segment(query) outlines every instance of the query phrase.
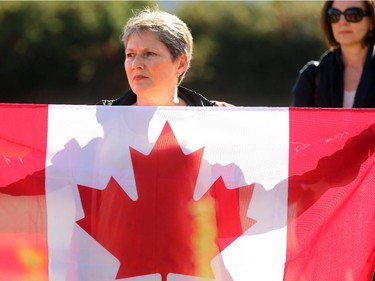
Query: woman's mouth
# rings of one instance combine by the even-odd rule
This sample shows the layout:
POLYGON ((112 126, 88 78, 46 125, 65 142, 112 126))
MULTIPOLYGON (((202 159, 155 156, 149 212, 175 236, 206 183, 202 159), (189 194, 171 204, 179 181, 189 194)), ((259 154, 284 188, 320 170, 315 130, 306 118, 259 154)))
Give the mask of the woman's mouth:
POLYGON ((145 76, 141 75, 137 75, 133 77, 133 80, 136 81, 142 80, 148 78, 145 76))

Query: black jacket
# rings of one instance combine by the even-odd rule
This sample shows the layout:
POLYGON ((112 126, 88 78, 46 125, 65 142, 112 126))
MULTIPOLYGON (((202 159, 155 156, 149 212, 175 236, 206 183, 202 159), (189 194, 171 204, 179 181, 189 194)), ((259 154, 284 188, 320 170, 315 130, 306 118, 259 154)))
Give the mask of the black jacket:
MULTIPOLYGON (((200 94, 190 89, 179 86, 178 89, 178 96, 187 103, 188 106, 214 106, 215 102, 210 101, 200 94)), ((125 95, 117 99, 111 100, 102 100, 97 103, 97 105, 131 105, 135 103, 137 99, 137 97, 132 90, 128 90, 125 94, 125 95)))
MULTIPOLYGON (((341 108, 343 105, 344 81, 344 67, 341 54, 341 48, 327 52, 321 57, 320 62, 311 61, 304 66, 301 70, 293 89, 293 106, 300 107, 328 107, 341 108)), ((375 59, 373 56, 373 46, 371 46, 368 52, 361 78, 357 89, 353 106, 355 108, 375 108, 375 59)))

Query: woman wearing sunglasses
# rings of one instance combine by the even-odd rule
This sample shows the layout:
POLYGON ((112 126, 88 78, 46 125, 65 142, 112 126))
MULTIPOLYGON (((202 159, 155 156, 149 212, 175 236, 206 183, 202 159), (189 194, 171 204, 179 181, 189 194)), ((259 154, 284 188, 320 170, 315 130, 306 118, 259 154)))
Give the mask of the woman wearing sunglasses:
POLYGON ((293 106, 300 107, 371 108, 375 107, 375 61, 374 54, 375 32, 374 28, 375 24, 374 7, 373 1, 326 1, 322 8, 321 17, 321 26, 329 51, 323 54, 319 62, 315 61, 311 61, 304 66, 301 71, 293 88, 293 106))

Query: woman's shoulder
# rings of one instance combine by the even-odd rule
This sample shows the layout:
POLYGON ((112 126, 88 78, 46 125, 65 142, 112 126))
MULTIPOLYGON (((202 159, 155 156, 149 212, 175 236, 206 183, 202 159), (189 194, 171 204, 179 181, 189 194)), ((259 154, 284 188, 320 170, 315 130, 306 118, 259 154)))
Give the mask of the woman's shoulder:
POLYGON ((108 106, 115 105, 131 105, 135 103, 136 101, 136 95, 130 90, 128 90, 124 95, 116 99, 103 99, 96 103, 96 105, 110 105, 108 106))
POLYGON ((335 51, 332 51, 328 50, 322 54, 319 59, 320 60, 311 60, 309 61, 301 68, 300 73, 308 74, 315 73, 318 68, 319 68, 326 63, 326 62, 330 60, 328 59, 334 55, 335 51))
POLYGON ((313 71, 314 70, 319 66, 320 62, 315 60, 310 60, 312 61, 307 62, 302 68, 300 71, 300 73, 304 73, 313 71))
POLYGON ((195 91, 185 87, 179 85, 178 90, 178 96, 184 100, 187 104, 189 106, 214 106, 214 102, 211 101, 201 94, 195 91))
POLYGON ((199 93, 185 87, 179 86, 178 89, 178 94, 188 105, 189 106, 205 106, 226 107, 233 107, 234 105, 228 103, 223 101, 216 101, 207 99, 206 97, 199 93))
POLYGON ((330 58, 336 58, 336 59, 341 57, 341 51, 338 47, 338 49, 332 50, 327 50, 327 51, 323 53, 319 59, 319 65, 322 65, 326 63, 332 59, 330 58))

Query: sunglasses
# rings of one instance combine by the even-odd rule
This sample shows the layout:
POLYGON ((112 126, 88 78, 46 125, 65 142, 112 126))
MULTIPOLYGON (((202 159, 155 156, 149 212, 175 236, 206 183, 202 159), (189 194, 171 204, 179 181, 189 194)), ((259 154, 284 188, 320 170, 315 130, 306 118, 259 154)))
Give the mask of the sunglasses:
POLYGON ((339 22, 342 13, 344 16, 346 21, 351 23, 355 23, 360 22, 363 18, 365 16, 370 16, 370 11, 365 11, 362 9, 358 7, 354 7, 348 8, 343 12, 336 8, 330 7, 327 11, 327 16, 328 22, 332 23, 336 23, 339 22))

